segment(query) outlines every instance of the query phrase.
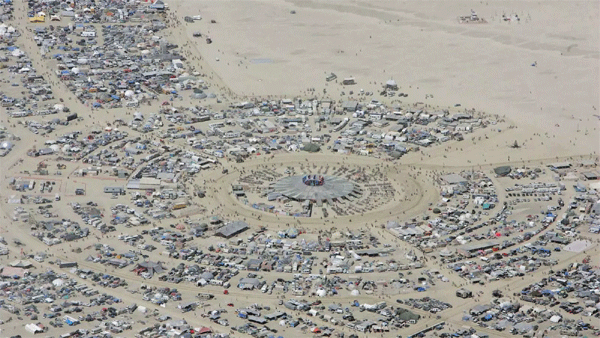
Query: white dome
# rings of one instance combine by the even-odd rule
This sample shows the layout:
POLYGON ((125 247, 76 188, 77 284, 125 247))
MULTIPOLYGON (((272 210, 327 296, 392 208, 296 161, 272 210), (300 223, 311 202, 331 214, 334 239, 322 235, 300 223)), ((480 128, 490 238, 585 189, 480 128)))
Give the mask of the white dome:
POLYGON ((359 290, 355 289, 351 291, 351 295, 354 296, 358 296, 360 294, 359 290))
POLYGON ((326 291, 322 289, 319 290, 318 289, 316 293, 318 297, 322 297, 326 296, 326 291))

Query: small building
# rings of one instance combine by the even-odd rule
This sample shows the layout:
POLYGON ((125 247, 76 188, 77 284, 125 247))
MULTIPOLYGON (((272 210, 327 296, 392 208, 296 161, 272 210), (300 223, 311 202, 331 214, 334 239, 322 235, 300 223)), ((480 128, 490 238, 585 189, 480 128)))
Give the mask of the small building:
POLYGON ((248 270, 257 271, 259 270, 263 262, 262 260, 258 259, 251 259, 247 262, 246 266, 248 270))
POLYGON ((256 278, 241 278, 239 282, 238 287, 241 289, 249 290, 256 289, 260 286, 260 282, 261 281, 256 278))
MULTIPOLYGON (((355 112, 358 108, 358 102, 356 101, 345 101, 342 103, 342 107, 343 111, 350 112, 355 112)), ((340 121, 341 123, 341 120, 340 121)))

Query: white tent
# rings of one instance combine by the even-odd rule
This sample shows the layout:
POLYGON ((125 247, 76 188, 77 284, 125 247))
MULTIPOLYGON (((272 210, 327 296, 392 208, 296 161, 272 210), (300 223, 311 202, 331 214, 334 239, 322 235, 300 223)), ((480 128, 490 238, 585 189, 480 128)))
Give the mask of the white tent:
POLYGON ((64 283, 65 282, 61 279, 56 279, 52 281, 52 284, 57 287, 61 287, 64 283))
POLYGON ((26 325, 25 324, 25 329, 29 332, 33 334, 42 333, 43 331, 39 326, 33 323, 31 323, 26 325))
POLYGON ((1 143, 0 144, 0 149, 12 149, 13 145, 11 142, 6 141, 1 143))
POLYGON ((316 293, 318 297, 322 297, 326 296, 326 291, 322 289, 318 289, 316 293))
POLYGON ((358 296, 360 294, 359 290, 355 289, 351 291, 351 295, 354 296, 358 296))
POLYGON ((130 97, 134 95, 134 91, 130 90, 126 90, 128 91, 125 91, 125 95, 126 97, 130 97))

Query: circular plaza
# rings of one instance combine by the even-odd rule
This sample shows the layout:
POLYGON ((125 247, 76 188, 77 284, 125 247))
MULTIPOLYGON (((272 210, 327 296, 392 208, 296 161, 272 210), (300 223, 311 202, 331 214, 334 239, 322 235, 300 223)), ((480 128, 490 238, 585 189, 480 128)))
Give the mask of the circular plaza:
POLYGON ((307 175, 298 175, 285 177, 277 181, 270 186, 270 194, 283 196, 296 201, 330 201, 342 198, 352 197, 357 198, 362 195, 362 189, 356 184, 345 178, 337 176, 313 174, 307 175))

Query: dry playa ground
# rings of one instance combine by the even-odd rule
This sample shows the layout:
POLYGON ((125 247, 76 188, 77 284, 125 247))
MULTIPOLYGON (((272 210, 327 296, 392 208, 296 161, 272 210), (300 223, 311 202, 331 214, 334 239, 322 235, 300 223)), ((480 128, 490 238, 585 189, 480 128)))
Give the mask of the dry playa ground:
MULTIPOLYGON (((320 227, 358 228, 367 226, 400 253, 408 252, 412 247, 370 224, 401 216, 417 216, 439 197, 431 181, 435 172, 505 164, 539 163, 561 159, 597 156, 600 145, 599 61, 600 57, 599 7, 597 1, 314 1, 309 0, 219 1, 169 0, 170 13, 181 19, 186 15, 202 14, 203 20, 173 28, 168 36, 188 52, 195 67, 209 74, 212 89, 234 101, 256 97, 310 97, 347 99, 350 91, 373 91, 377 100, 390 101, 377 95, 385 81, 393 78, 408 97, 403 103, 421 103, 434 107, 446 108, 461 104, 461 108, 474 108, 506 120, 513 128, 499 130, 491 126, 475 139, 427 150, 426 154, 411 153, 401 159, 402 164, 392 168, 390 162, 372 158, 335 155, 311 155, 309 159, 318 165, 382 166, 398 188, 419 192, 419 198, 402 205, 387 205, 363 216, 330 218, 326 224, 316 218, 294 220, 314 237, 320 227), (487 20, 488 24, 459 24, 456 17, 469 14, 471 9, 487 20), (215 41, 210 45, 191 35, 198 30, 215 41), (344 77, 355 77, 357 85, 344 87, 340 84, 344 77), (521 21, 503 22, 501 14, 520 16, 521 21), (325 77, 332 72, 338 75, 337 82, 326 82, 325 77), (516 140, 523 145, 519 150, 508 147, 516 140)), ((3 202, 16 192, 7 189, 7 177, 19 176, 23 170, 31 170, 41 159, 26 157, 26 150, 43 142, 43 138, 22 139, 7 157, 0 158, 2 233, 8 241, 18 237, 29 251, 44 250, 64 260, 71 260, 75 255, 67 248, 41 247, 39 241, 28 234, 28 225, 7 221, 14 207, 3 202)), ((264 224, 271 230, 284 229, 290 220, 263 213, 259 221, 256 210, 238 203, 230 192, 230 186, 239 176, 239 164, 224 162, 229 175, 205 174, 207 197, 201 201, 207 210, 246 219, 253 228, 264 224)), ((96 193, 82 200, 72 195, 75 187, 83 187, 90 192, 100 192, 108 183, 126 185, 124 179, 74 178, 67 175, 86 165, 67 162, 68 168, 58 180, 57 189, 65 198, 53 210, 66 217, 78 219, 66 203, 93 200, 107 209, 118 202, 128 203, 123 196, 117 202, 105 194, 96 193)), ((210 326, 221 332, 229 331, 194 313, 181 314, 171 302, 165 309, 140 300, 141 296, 119 289, 110 290, 127 304, 136 303, 194 324, 210 326)), ((206 287, 220 298, 212 304, 216 309, 231 299, 239 308, 259 301, 274 307, 281 296, 243 292, 233 286, 227 298, 217 293, 223 289, 206 287)), ((453 293, 444 289, 442 284, 426 295, 457 305, 441 315, 455 328, 460 328, 462 313, 475 303, 469 302, 458 303, 453 293)), ((242 164, 247 169, 305 163, 308 155, 279 154, 271 160, 261 156, 242 164)), ((104 126, 127 110, 113 110, 84 113, 85 121, 67 126, 60 133, 82 129, 86 123, 104 126)), ((24 49, 44 76, 55 79, 48 62, 42 58, 32 39, 21 39, 24 49)), ((369 303, 384 299, 391 305, 399 296, 388 292, 354 297, 347 292, 330 301, 346 304, 353 299, 369 303)), ((174 286, 156 279, 144 280, 127 270, 108 269, 109 274, 128 279, 131 290, 144 283, 151 286, 174 286)), ((64 98, 74 111, 87 111, 61 83, 53 87, 54 95, 64 98)), ((543 277, 546 270, 538 270, 527 278, 511 281, 510 292, 514 292, 543 277)), ((558 269, 587 256, 582 252, 561 252, 558 269)), ((183 282, 175 287, 189 296, 206 291, 183 282)), ((1 336, 26 333, 21 326, 2 326, 1 336)), ((487 291, 478 301, 483 303, 492 299, 485 286, 471 286, 472 292, 487 291)), ((100 240, 114 247, 124 245, 113 234, 100 240)), ((82 254, 79 267, 97 270, 105 267, 84 260, 82 254)), ((414 329, 440 322, 432 316, 423 318, 414 329)), ((91 236, 72 245, 87 247, 100 241, 91 236)), ((286 337, 301 336, 300 330, 281 328, 280 334, 286 337)), ((15 259, 18 249, 11 247, 11 255, 0 258, 2 266, 15 259)), ((482 329, 493 337, 507 337, 511 334, 482 329)), ((234 316, 229 316, 231 327, 246 322, 234 316)), ((45 262, 38 264, 37 272, 54 267, 45 262)), ((139 107, 144 114, 155 112, 157 107, 139 107)), ((267 281, 277 278, 277 273, 263 273, 267 281)), ((18 12, 23 12, 26 3, 15 3, 18 12)), ((398 273, 381 274, 381 279, 389 279, 398 273)), ((448 275, 452 281, 461 281, 456 275, 448 275)), ((6 113, 2 111, 2 122, 7 124, 6 113)), ((166 259, 155 253, 152 260, 166 259)), ((600 264, 597 254, 592 263, 600 264)), ((144 319, 136 313, 135 320, 144 319)))
MULTIPOLYGON (((210 66, 235 93, 250 96, 295 96, 311 87, 319 97, 326 90, 334 98, 339 91, 379 91, 382 83, 392 78, 399 84, 401 92, 409 93, 409 102, 420 102, 445 108, 459 103, 466 108, 474 108, 505 117, 517 126, 516 130, 504 131, 507 142, 531 140, 521 155, 524 159, 587 154, 598 151, 600 145, 598 112, 599 94, 599 7, 595 1, 481 1, 272 1, 212 1, 176 2, 171 6, 180 13, 201 13, 205 19, 197 24, 184 24, 190 40, 194 31, 201 31, 211 36, 214 42, 209 46, 200 41, 196 46, 210 66), (488 24, 459 24, 456 17, 470 14, 471 9, 487 20, 488 24), (358 85, 343 87, 338 83, 326 83, 325 77, 332 72, 338 75, 338 82, 344 77, 354 77, 358 85), (522 18, 519 22, 502 22, 502 14, 515 14, 522 18)), ((506 150, 482 153, 473 149, 472 153, 460 157, 480 161, 507 161, 506 150)), ((496 148, 495 144, 478 145, 487 148, 496 148)))

